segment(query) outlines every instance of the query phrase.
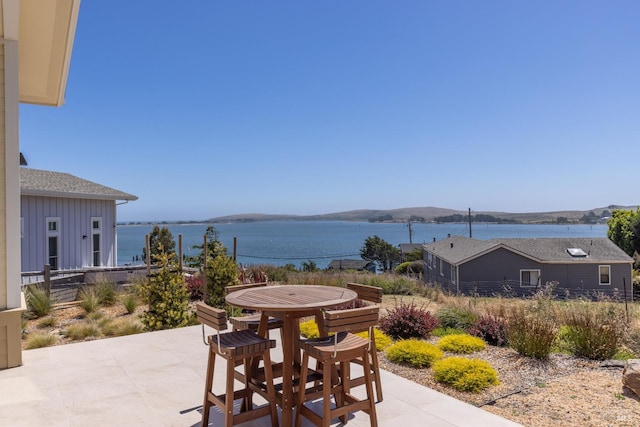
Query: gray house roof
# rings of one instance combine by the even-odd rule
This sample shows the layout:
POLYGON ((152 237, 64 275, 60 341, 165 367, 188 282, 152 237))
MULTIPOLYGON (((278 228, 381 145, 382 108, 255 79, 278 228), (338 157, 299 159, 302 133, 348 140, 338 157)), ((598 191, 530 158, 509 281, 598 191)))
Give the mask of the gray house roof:
POLYGON ((21 195, 75 198, 90 199, 113 200, 120 200, 133 201, 138 199, 136 196, 80 178, 67 173, 49 171, 26 168, 20 168, 20 189, 21 195))
POLYGON ((399 244, 400 250, 402 254, 409 253, 413 251, 415 249, 421 249, 423 245, 421 244, 413 244, 401 243, 403 244, 399 244))
POLYGON ((372 265, 375 265, 371 261, 361 260, 345 259, 340 260, 333 260, 329 263, 328 268, 329 269, 355 270, 363 270, 372 265))
POLYGON ((488 252, 501 248, 514 252, 542 263, 632 263, 633 259, 607 238, 525 238, 493 239, 484 241, 460 236, 452 236, 452 237, 436 242, 423 245, 426 250, 454 265, 462 264, 488 252), (581 249, 584 256, 572 256, 567 249, 581 249))

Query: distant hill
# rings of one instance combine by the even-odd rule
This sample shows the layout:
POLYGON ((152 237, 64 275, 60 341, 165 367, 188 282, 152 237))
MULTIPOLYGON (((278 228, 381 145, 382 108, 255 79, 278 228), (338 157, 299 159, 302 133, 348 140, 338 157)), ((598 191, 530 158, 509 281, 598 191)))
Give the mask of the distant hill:
MULTIPOLYGON (((468 215, 468 211, 464 211, 435 207, 413 207, 388 210, 378 210, 364 209, 317 215, 279 215, 254 213, 250 214, 241 214, 210 218, 205 222, 243 222, 281 220, 330 220, 384 222, 406 222, 410 220, 417 222, 421 221, 432 222, 435 218, 456 215, 468 215)), ((615 209, 636 210, 637 206, 625 206, 611 205, 607 207, 596 208, 585 211, 578 210, 528 213, 517 213, 486 211, 472 211, 472 215, 489 215, 497 218, 525 223, 554 223, 559 221, 578 222, 585 216, 601 218, 615 209)))

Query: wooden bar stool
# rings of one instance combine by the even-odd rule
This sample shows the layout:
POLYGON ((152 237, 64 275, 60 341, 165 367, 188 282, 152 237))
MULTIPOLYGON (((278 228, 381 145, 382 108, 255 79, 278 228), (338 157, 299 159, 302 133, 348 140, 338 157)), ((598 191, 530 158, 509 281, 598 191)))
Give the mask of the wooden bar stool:
MULTIPOLYGON (((358 295, 358 299, 375 304, 379 304, 382 302, 383 288, 355 283, 348 283, 347 288, 355 291, 358 295)), ((380 378, 380 372, 375 339, 375 335, 371 335, 370 337, 372 345, 370 347, 370 363, 372 375, 372 379, 375 384, 376 390, 377 402, 381 402, 383 398, 382 388, 380 378)), ((363 385, 365 381, 364 376, 355 378, 351 378, 351 386, 353 387, 363 385)), ((353 333, 364 332, 367 328, 360 330, 349 330, 353 333)), ((362 364, 355 360, 354 363, 362 364)))
POLYGON ((220 331, 227 329, 226 311, 209 306, 202 302, 196 302, 196 309, 197 316, 203 327, 203 340, 205 336, 204 326, 205 324, 215 329, 217 333, 208 337, 205 342, 209 347, 209 352, 204 396, 202 426, 207 426, 211 405, 215 404, 224 414, 224 427, 230 427, 254 419, 270 415, 272 426, 278 426, 278 420, 275 399, 276 399, 270 355, 270 349, 275 347, 275 341, 266 339, 250 330, 237 331, 220 334, 220 331), (213 390, 213 381, 216 355, 226 360, 227 366, 226 385, 225 392, 221 394, 215 394, 213 390), (264 359, 265 385, 266 391, 258 384, 251 381, 252 373, 251 362, 252 358, 260 358, 264 359), (253 393, 257 393, 267 399, 267 404, 260 406, 253 406, 251 397, 253 393), (235 399, 242 399, 246 410, 234 414, 234 403, 235 399), (236 378, 244 383, 244 388, 235 391, 234 382, 236 378), (244 364, 244 374, 239 374, 235 369, 235 365, 244 364))
POLYGON ((324 313, 324 329, 333 336, 300 341, 303 354, 300 378, 307 379, 308 371, 309 357, 316 358, 323 375, 319 386, 316 381, 308 390, 305 384, 300 383, 296 416, 296 426, 301 427, 302 415, 319 427, 328 427, 332 419, 339 417, 343 423, 347 422, 349 413, 362 409, 369 414, 371 427, 377 427, 377 418, 375 410, 369 352, 372 340, 362 338, 349 332, 351 330, 369 329, 369 337, 373 336, 373 327, 378 324, 379 306, 342 310, 328 311, 324 313), (364 367, 364 374, 367 399, 358 399, 350 393, 351 386, 347 367, 351 362, 357 360, 361 361, 364 367), (322 396, 323 408, 321 416, 312 410, 304 403, 322 396), (332 370, 336 369, 336 364, 340 365, 340 381, 336 386, 332 382, 332 370), (331 408, 331 394, 335 400, 335 407, 331 408))

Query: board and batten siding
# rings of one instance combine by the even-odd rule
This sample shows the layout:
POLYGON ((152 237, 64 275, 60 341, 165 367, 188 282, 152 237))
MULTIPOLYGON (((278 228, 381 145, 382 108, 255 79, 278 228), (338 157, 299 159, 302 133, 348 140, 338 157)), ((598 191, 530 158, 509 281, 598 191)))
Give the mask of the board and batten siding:
POLYGON ((78 269, 92 266, 92 218, 101 218, 101 246, 100 250, 101 266, 108 267, 116 266, 117 262, 116 253, 116 206, 114 200, 103 200, 34 196, 21 196, 21 213, 23 234, 22 239, 22 271, 41 271, 47 262, 47 218, 59 218, 59 269, 78 269))

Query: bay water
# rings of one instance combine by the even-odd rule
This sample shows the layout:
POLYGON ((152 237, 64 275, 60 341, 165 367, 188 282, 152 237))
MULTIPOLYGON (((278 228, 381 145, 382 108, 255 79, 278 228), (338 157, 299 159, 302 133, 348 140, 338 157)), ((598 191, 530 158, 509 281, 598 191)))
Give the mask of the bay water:
MULTIPOLYGON (((259 264, 270 264, 279 265, 292 264, 299 268, 302 263, 312 261, 320 268, 326 268, 333 259, 361 259, 359 253, 367 237, 376 235, 396 246, 402 243, 409 243, 409 228, 406 223, 380 223, 337 221, 255 221, 257 222, 213 224, 219 235, 219 239, 227 248, 231 256, 235 237, 237 242, 236 253, 238 262, 244 265, 259 264)), ((472 224, 471 234, 473 238, 484 240, 494 238, 591 237, 606 237, 608 228, 606 224, 587 225, 519 224, 472 224)), ((153 224, 139 225, 118 225, 117 230, 118 265, 142 264, 142 250, 145 244, 145 235, 151 233, 153 224)), ((469 236, 469 225, 457 223, 445 224, 423 223, 412 223, 412 243, 426 243, 445 238, 449 235, 460 235, 469 236)), ((209 224, 158 224, 169 228, 175 240, 177 249, 178 235, 182 235, 183 253, 188 256, 196 256, 201 251, 193 249, 193 245, 202 245, 204 233, 209 224)))

